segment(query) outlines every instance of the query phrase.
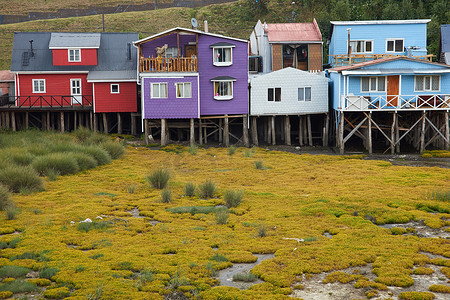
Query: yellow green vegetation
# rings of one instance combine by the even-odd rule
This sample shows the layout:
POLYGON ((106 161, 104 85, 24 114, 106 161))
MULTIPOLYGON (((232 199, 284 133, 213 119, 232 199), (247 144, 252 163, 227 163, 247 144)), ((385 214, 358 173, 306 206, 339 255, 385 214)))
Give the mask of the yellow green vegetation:
POLYGON ((177 291, 191 298, 198 294, 205 299, 215 299, 225 294, 231 299, 281 299, 290 294, 299 276, 339 270, 371 263, 377 277, 374 283, 359 275, 335 273, 327 279, 342 282, 355 282, 355 286, 381 290, 387 285, 410 286, 413 282, 411 275, 414 268, 431 262, 446 267, 450 253, 450 242, 444 239, 420 238, 410 235, 393 235, 390 230, 373 224, 395 223, 422 220, 443 227, 450 215, 445 213, 431 213, 417 208, 417 204, 436 205, 448 209, 448 201, 426 199, 429 191, 449 189, 450 169, 393 166, 384 162, 355 159, 342 159, 338 156, 299 155, 256 148, 251 158, 243 155, 245 149, 239 148, 230 156, 227 149, 199 149, 194 156, 183 147, 178 153, 130 147, 122 157, 110 163, 73 175, 61 176, 55 181, 44 180, 44 191, 27 194, 13 194, 12 199, 20 210, 14 220, 7 220, 5 215, 1 215, 0 228, 21 232, 0 237, 0 278, 15 278, 23 284, 25 275, 30 271, 37 272, 37 278, 51 281, 31 281, 28 288, 39 291, 47 284, 46 297, 149 299, 162 299, 168 292, 177 291), (217 271, 238 262, 255 262, 256 254, 275 253, 275 258, 262 261, 250 272, 265 281, 245 290, 218 286, 217 271), (161 202, 161 190, 152 187, 145 177, 162 167, 171 174, 167 186, 172 190, 172 200, 167 203, 161 202), (228 220, 222 224, 216 220, 215 207, 226 205, 224 194, 230 190, 244 190, 240 204, 228 211, 228 220), (197 195, 184 197, 187 182, 199 186, 208 179, 218 187, 211 198, 201 198, 197 195), (442 255, 441 261, 428 260, 421 251, 442 255), (270 168, 255 171, 254 160, 261 160, 270 168), (325 231, 333 235, 331 239, 323 236, 325 231), (80 223, 88 218, 93 221, 80 223))
POLYGON ((435 284, 433 286, 432 284, 429 288, 430 291, 440 293, 450 293, 450 287, 445 285, 441 285, 435 284))
POLYGON ((431 300, 435 298, 435 296, 433 293, 427 292, 402 292, 401 294, 400 292, 398 299, 405 300, 431 300))
POLYGON ((427 158, 435 157, 442 158, 450 158, 450 151, 444 150, 433 150, 429 151, 424 151, 422 155, 422 157, 427 158))

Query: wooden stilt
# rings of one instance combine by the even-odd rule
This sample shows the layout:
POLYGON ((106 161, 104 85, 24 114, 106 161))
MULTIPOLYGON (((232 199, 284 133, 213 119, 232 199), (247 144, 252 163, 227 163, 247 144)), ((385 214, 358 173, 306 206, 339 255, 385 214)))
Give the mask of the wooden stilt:
POLYGON ((251 117, 251 123, 252 141, 253 145, 258 146, 258 140, 257 123, 257 117, 251 117))
POLYGON ((42 131, 46 130, 46 115, 43 111, 41 114, 41 130, 44 130, 42 131))
POLYGON ((15 112, 13 112, 15 111, 11 112, 11 125, 12 131, 16 131, 17 130, 16 123, 15 112))
POLYGON ((290 118, 287 114, 287 116, 285 116, 285 141, 286 145, 291 145, 291 131, 290 118))
POLYGON ((270 121, 270 117, 266 117, 268 118, 264 118, 265 134, 265 142, 269 144, 270 144, 271 140, 271 130, 270 121))
POLYGON ((218 129, 219 135, 218 133, 219 137, 219 143, 223 143, 223 120, 221 119, 219 119, 219 131, 218 129))
POLYGON ((97 114, 95 113, 93 113, 93 129, 95 132, 99 131, 99 127, 98 129, 99 125, 98 123, 97 114))
POLYGON ((302 120, 303 118, 300 114, 299 116, 299 139, 298 137, 299 141, 299 145, 301 146, 305 145, 303 143, 303 120, 302 120))
POLYGON ((426 111, 423 111, 422 128, 421 127, 420 138, 420 153, 422 153, 425 149, 425 138, 426 120, 426 111))
POLYGON ((103 129, 105 134, 108 134, 109 131, 108 126, 107 113, 102 113, 103 123, 103 129))
POLYGON ((5 116, 6 123, 5 121, 6 125, 6 128, 9 129, 11 128, 10 115, 10 113, 8 112, 6 112, 6 118, 5 116))
POLYGON ((396 152, 399 153, 400 153, 400 136, 399 129, 398 118, 398 114, 399 113, 395 112, 395 134, 396 152))
POLYGON ((276 139, 275 122, 275 116, 271 116, 270 119, 270 123, 271 139, 271 143, 272 145, 276 145, 276 139))
POLYGON ((118 128, 117 130, 118 134, 122 134, 122 117, 120 112, 117 112, 117 122, 118 122, 117 124, 118 128))
POLYGON ((73 121, 74 126, 74 130, 78 129, 77 128, 77 120, 78 122, 77 118, 78 120, 77 116, 77 112, 74 112, 73 116, 74 114, 74 123, 73 121))
POLYGON ((446 150, 450 150, 450 137, 449 120, 449 111, 445 111, 444 114, 444 119, 445 125, 444 123, 445 129, 445 135, 446 139, 445 144, 445 148, 446 150))
POLYGON ((132 135, 136 135, 137 130, 136 129, 136 118, 132 113, 131 115, 131 133, 132 135))
POLYGON ((199 144, 202 145, 203 143, 203 136, 202 125, 202 121, 203 120, 199 119, 199 127, 198 125, 199 133, 199 144))
POLYGON ((325 117, 325 122, 323 140, 323 146, 326 147, 328 146, 328 142, 329 136, 328 137, 329 131, 329 125, 330 117, 328 113, 326 113, 324 119, 325 117))
POLYGON ((204 133, 203 135, 204 139, 204 143, 207 144, 207 136, 208 138, 207 131, 207 122, 209 121, 205 120, 206 124, 205 122, 205 126, 203 126, 203 133, 204 133))
POLYGON ((309 146, 313 146, 312 136, 312 132, 311 121, 310 115, 307 115, 308 131, 308 142, 309 146))
POLYGON ((46 114, 46 130, 48 130, 48 132, 51 128, 51 116, 50 112, 47 111, 46 114))
POLYGON ((395 154, 395 126, 396 116, 396 112, 394 112, 393 115, 392 119, 391 132, 391 143, 390 147, 391 151, 391 154, 395 154))
POLYGON ((373 153, 372 138, 372 112, 369 112, 368 119, 368 135, 367 139, 368 149, 369 154, 371 154, 373 153))
POLYGON ((24 124, 24 128, 27 129, 29 128, 29 112, 25 112, 24 124))
POLYGON ((340 154, 344 154, 345 147, 344 142, 344 120, 344 112, 340 112, 339 126, 338 133, 339 144, 340 154))
POLYGON ((144 119, 144 140, 147 146, 149 143, 149 121, 148 119, 144 119))
POLYGON ((190 120, 190 146, 194 146, 195 142, 195 131, 194 120, 192 117, 190 120))
POLYGON ((248 116, 246 115, 244 116, 243 117, 243 140, 245 148, 250 146, 249 140, 248 125, 248 116))
POLYGON ((60 112, 60 129, 61 133, 64 133, 65 129, 65 123, 64 116, 64 112, 60 112))
POLYGON ((226 147, 229 147, 230 142, 229 141, 229 120, 228 115, 225 115, 224 124, 224 142, 226 147))
POLYGON ((83 127, 88 128, 88 127, 85 123, 84 125, 85 121, 85 113, 83 112, 81 112, 77 115, 79 115, 79 120, 78 127, 83 127))
POLYGON ((166 127, 167 123, 166 125, 166 119, 161 119, 161 146, 165 146, 167 142, 166 140, 167 138, 166 127))

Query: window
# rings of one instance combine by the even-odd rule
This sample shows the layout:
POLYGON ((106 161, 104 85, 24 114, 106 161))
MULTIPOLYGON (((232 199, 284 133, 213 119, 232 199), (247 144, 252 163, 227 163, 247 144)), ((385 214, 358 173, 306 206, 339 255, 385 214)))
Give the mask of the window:
POLYGON ((174 58, 178 57, 178 48, 174 47, 170 47, 168 48, 167 48, 165 52, 165 56, 166 58, 170 58, 174 57, 174 58))
POLYGON ((249 72, 254 73, 262 72, 263 67, 262 64, 262 57, 260 56, 250 56, 249 59, 249 72))
POLYGON ((387 40, 386 41, 386 52, 404 52, 403 39, 389 39, 387 40))
POLYGON ((152 83, 151 86, 151 98, 167 98, 167 83, 152 83))
POLYGON ((191 84, 190 82, 186 82, 184 83, 176 83, 176 97, 179 98, 191 98, 191 84))
POLYGON ((428 76, 415 76, 415 91, 440 91, 440 76, 436 75, 432 75, 428 76))
POLYGON ((386 78, 385 76, 381 76, 379 77, 361 77, 361 92, 385 92, 386 90, 386 78))
POLYGON ((298 101, 311 101, 311 87, 305 87, 303 88, 298 88, 298 101))
POLYGON ((214 84, 214 99, 219 100, 229 100, 233 98, 233 82, 231 81, 215 81, 214 84))
POLYGON ((45 83, 45 79, 34 79, 32 80, 33 86, 33 93, 45 93, 46 91, 45 83))
POLYGON ((80 62, 81 60, 80 49, 70 49, 68 50, 69 62, 80 62))
POLYGON ((213 48, 213 53, 214 57, 213 58, 213 64, 217 66, 228 66, 232 64, 232 48, 230 47, 222 47, 220 48, 213 48))
POLYGON ((281 101, 281 88, 268 88, 268 101, 282 102, 281 101))
POLYGON ((119 92, 119 84, 111 84, 111 94, 118 94, 119 92))
POLYGON ((350 45, 351 47, 352 53, 371 53, 373 48, 372 45, 373 45, 373 41, 369 40, 358 40, 356 41, 350 41, 350 45))

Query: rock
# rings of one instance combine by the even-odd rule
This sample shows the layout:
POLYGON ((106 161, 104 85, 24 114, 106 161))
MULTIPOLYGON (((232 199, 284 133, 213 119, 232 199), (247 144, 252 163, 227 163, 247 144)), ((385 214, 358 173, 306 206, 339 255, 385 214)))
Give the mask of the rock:
POLYGON ((86 219, 82 221, 79 222, 81 223, 92 223, 92 220, 89 218, 86 219))

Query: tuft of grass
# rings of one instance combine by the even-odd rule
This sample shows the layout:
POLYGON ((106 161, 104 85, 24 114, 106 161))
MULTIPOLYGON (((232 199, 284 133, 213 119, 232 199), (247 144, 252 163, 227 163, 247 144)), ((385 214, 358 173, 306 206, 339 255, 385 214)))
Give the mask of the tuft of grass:
POLYGON ((172 190, 168 188, 167 188, 161 191, 161 201, 164 203, 168 203, 172 202, 172 190))
POLYGON ((450 287, 445 285, 434 284, 429 287, 429 291, 434 292, 440 293, 444 293, 449 294, 450 292, 450 287))
POLYGON ((242 198, 244 193, 244 191, 240 190, 227 190, 225 193, 224 197, 226 204, 228 208, 237 207, 242 202, 242 198))
POLYGON ((209 259, 212 261, 221 262, 225 262, 230 260, 224 255, 222 255, 217 253, 216 253, 209 259))
POLYGON ((31 271, 31 269, 19 266, 9 265, 4 266, 0 267, 0 278, 8 278, 6 277, 15 278, 21 278, 23 277, 31 271))
POLYGON ((262 224, 258 226, 256 230, 257 232, 257 237, 266 237, 267 235, 267 226, 264 224, 262 224))
POLYGON ((307 242, 317 241, 317 238, 315 237, 306 237, 305 236, 304 241, 307 242))
POLYGON ((259 170, 264 170, 267 168, 264 165, 262 160, 258 160, 254 162, 255 168, 259 170))
POLYGON ((234 153, 235 155, 235 153, 237 149, 236 147, 232 146, 233 147, 229 147, 228 150, 228 155, 232 156, 234 153))
POLYGON ((189 154, 193 155, 197 155, 198 151, 198 147, 195 145, 193 145, 187 148, 189 149, 187 150, 189 154))
POLYGON ((146 177, 147 181, 150 183, 153 188, 162 189, 166 187, 168 182, 170 178, 170 174, 168 170, 160 168, 154 171, 146 177))
POLYGON ((97 165, 102 165, 109 164, 111 161, 111 157, 110 155, 107 151, 100 147, 95 145, 88 145, 90 146, 85 146, 80 148, 78 151, 79 152, 87 154, 91 156, 97 161, 97 165))
POLYGON ((94 221, 92 222, 82 222, 78 223, 77 228, 80 231, 84 232, 88 232, 94 229, 101 230, 106 230, 110 225, 108 222, 104 221, 94 221))
POLYGON ((169 211, 173 213, 190 213, 191 215, 200 214, 208 214, 213 212, 217 209, 213 206, 181 206, 183 207, 178 207, 168 208, 167 211, 169 211))
POLYGON ((75 174, 75 173, 79 172, 80 168, 76 160, 71 154, 67 153, 51 153, 46 155, 40 156, 35 158, 32 163, 33 168, 42 176, 47 175, 48 170, 52 170, 56 171, 61 175, 75 174))
POLYGON ((127 192, 130 194, 134 194, 136 189, 136 185, 134 184, 127 186, 127 192))
POLYGON ((1 184, 0 185, 0 210, 4 210, 11 205, 10 194, 9 190, 8 189, 5 185, 1 184))
POLYGON ((430 193, 429 198, 432 200, 434 200, 446 202, 450 202, 450 190, 446 190, 448 191, 434 191, 430 193))
POLYGON ((6 219, 9 220, 15 220, 18 211, 15 205, 11 205, 7 207, 5 211, 6 211, 6 219))
POLYGON ((0 284, 0 290, 1 292, 8 291, 12 292, 13 294, 22 293, 27 293, 32 292, 38 290, 38 288, 36 284, 21 280, 16 280, 14 281, 0 284))
POLYGON ((435 272, 434 271, 434 270, 430 268, 424 267, 417 267, 417 268, 413 270, 413 273, 417 275, 429 275, 435 272))
POLYGON ((97 166, 97 162, 95 158, 85 153, 76 152, 74 153, 69 154, 77 161, 80 171, 87 170, 94 168, 97 166))
POLYGON ((248 158, 253 156, 254 152, 252 152, 248 149, 245 149, 243 153, 244 158, 245 157, 249 157, 248 158))
POLYGON ((207 199, 212 198, 215 194, 217 188, 215 183, 210 179, 199 185, 199 194, 200 198, 207 199))
POLYGON ((48 180, 51 181, 56 181, 58 178, 60 174, 59 173, 59 172, 53 169, 49 169, 48 171, 47 169, 47 173, 46 175, 48 180))
POLYGON ((41 278, 45 278, 51 280, 53 276, 55 276, 59 271, 59 269, 55 267, 44 267, 39 273, 39 277, 41 278))
POLYGON ((257 276, 251 273, 236 273, 238 274, 234 274, 232 278, 233 281, 253 282, 257 280, 258 278, 257 276))
POLYGON ((15 248, 16 248, 17 244, 21 241, 21 239, 17 237, 8 242, 6 241, 1 241, 0 244, 0 249, 15 248))
POLYGON ((8 166, 0 170, 0 182, 8 187, 10 191, 17 193, 22 189, 25 188, 33 192, 43 190, 43 180, 39 176, 37 172, 30 166, 8 166))
POLYGON ((189 182, 185 184, 184 192, 185 196, 191 197, 195 195, 195 193, 196 187, 194 183, 189 182))
POLYGON ((228 209, 224 208, 220 209, 216 209, 215 212, 215 219, 217 224, 222 225, 227 224, 229 216, 229 214, 228 209))
POLYGON ((124 151, 124 146, 120 143, 111 141, 101 142, 100 147, 102 148, 106 151, 108 152, 112 159, 116 159, 122 156, 125 150, 124 151))

